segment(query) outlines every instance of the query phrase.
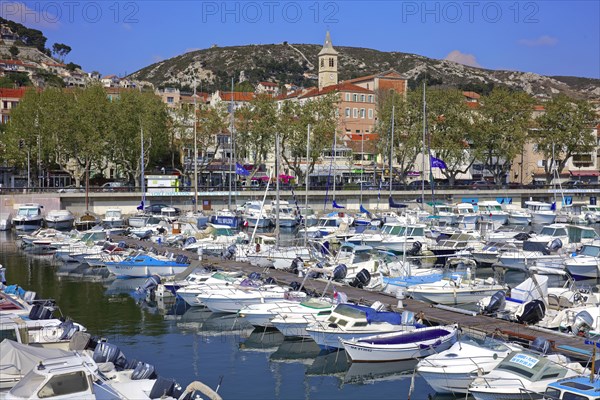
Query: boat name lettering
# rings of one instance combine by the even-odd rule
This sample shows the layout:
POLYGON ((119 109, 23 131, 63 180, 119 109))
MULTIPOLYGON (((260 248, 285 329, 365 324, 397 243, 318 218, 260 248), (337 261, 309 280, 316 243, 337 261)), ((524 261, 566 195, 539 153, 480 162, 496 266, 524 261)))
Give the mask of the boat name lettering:
POLYGON ((521 365, 528 368, 533 368, 539 361, 538 359, 524 354, 518 354, 514 356, 513 356, 510 362, 521 365))

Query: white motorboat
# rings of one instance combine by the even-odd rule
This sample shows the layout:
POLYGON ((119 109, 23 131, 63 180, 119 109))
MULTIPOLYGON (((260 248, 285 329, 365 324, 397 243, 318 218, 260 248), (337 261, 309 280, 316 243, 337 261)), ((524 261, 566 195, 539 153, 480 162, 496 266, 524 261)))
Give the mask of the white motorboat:
POLYGON ((564 267, 571 276, 576 280, 597 279, 600 275, 600 239, 592 244, 584 244, 580 250, 572 256, 564 260, 564 267))
POLYGON ((531 215, 531 223, 538 225, 545 225, 552 224, 555 222, 557 214, 556 213, 556 205, 544 202, 536 201, 525 201, 525 206, 529 211, 531 215))
POLYGON ((454 208, 452 205, 444 204, 433 204, 433 214, 436 218, 439 223, 445 225, 453 225, 457 224, 459 219, 459 215, 454 212, 454 208))
POLYGON ((548 385, 563 378, 576 376, 584 372, 584 368, 578 363, 570 362, 568 358, 561 355, 546 355, 525 351, 513 351, 500 362, 494 369, 484 376, 475 378, 469 386, 468 393, 477 400, 532 399, 541 399, 548 385))
POLYGON ((44 218, 47 227, 59 230, 68 230, 72 229, 74 224, 75 218, 73 214, 68 210, 53 210, 48 212, 48 213, 44 218))
POLYGON ((501 204, 494 200, 495 201, 483 201, 478 203, 479 214, 482 221, 489 221, 503 225, 508 222, 509 213, 503 209, 501 204))
POLYGON ((453 305, 477 302, 483 298, 492 295, 501 290, 506 290, 508 286, 497 283, 495 279, 490 277, 485 279, 473 278, 469 267, 465 275, 456 273, 444 278, 439 281, 425 284, 411 286, 404 290, 405 294, 416 300, 424 301, 432 303, 448 305, 453 305))
POLYGON ((270 320, 271 325, 280 331, 285 337, 309 337, 306 327, 310 324, 319 320, 324 320, 329 317, 336 304, 328 299, 322 298, 311 298, 302 302, 297 305, 277 310, 277 314, 270 320))
POLYGON ((374 308, 350 304, 339 304, 331 313, 329 317, 325 320, 317 320, 306 327, 306 331, 310 336, 322 349, 329 350, 342 348, 341 339, 361 338, 378 334, 413 330, 417 328, 411 322, 403 321, 403 315, 393 312, 379 311, 374 308))
POLYGON ((424 357, 448 349, 456 341, 458 326, 440 326, 419 328, 411 331, 403 331, 381 334, 360 338, 344 339, 340 339, 345 351, 349 355, 353 362, 385 362, 406 360, 424 357))
POLYGON ((351 225, 353 221, 352 217, 342 212, 332 212, 319 218, 316 225, 310 227, 306 227, 299 230, 300 235, 308 234, 311 237, 324 237, 334 233, 343 226, 347 227, 351 225))
POLYGON ((102 224, 108 227, 115 228, 125 227, 125 221, 123 215, 122 210, 118 208, 110 208, 105 211, 105 216, 101 219, 102 224))
POLYGON ((196 276, 192 284, 188 284, 175 290, 176 296, 182 299, 189 305, 193 307, 203 306, 203 303, 199 300, 198 296, 203 290, 210 289, 214 289, 214 288, 240 284, 244 280, 238 275, 222 272, 215 272, 213 273, 203 274, 200 276, 196 276))
POLYGON ((244 241, 248 239, 247 234, 243 232, 236 234, 230 226, 208 223, 206 229, 187 239, 183 249, 196 252, 201 249, 203 253, 217 254, 219 255, 229 247, 244 241))
POLYGON ((252 228, 256 227, 261 228, 266 228, 273 225, 272 216, 268 214, 264 207, 262 202, 258 201, 250 201, 245 204, 243 208, 244 210, 242 214, 243 218, 247 221, 248 227, 252 228))
POLYGON ((68 350, 69 342, 71 338, 76 331, 86 332, 86 327, 71 321, 62 321, 52 317, 52 312, 48 310, 54 306, 39 305, 41 306, 32 308, 28 317, 12 314, 2 314, 0 317, 0 331, 3 338, 7 338, 18 342, 33 345, 40 347, 68 350), (51 317, 46 320, 45 317, 51 317))
POLYGON ((532 216, 530 210, 515 207, 511 204, 512 205, 506 205, 506 210, 509 214, 508 219, 508 225, 529 225, 532 221, 532 216))
POLYGON ((474 227, 479 219, 479 214, 475 210, 473 204, 469 203, 459 203, 452 207, 453 211, 457 216, 457 223, 462 227, 474 227))
POLYGON ((274 223, 276 216, 277 210, 279 210, 279 226, 285 228, 291 228, 295 227, 298 223, 298 218, 294 211, 287 201, 280 200, 279 202, 275 201, 272 201, 270 207, 270 212, 269 212, 272 216, 274 223))
POLYGON ((2 211, 4 212, 0 212, 0 231, 4 231, 9 230, 12 228, 12 212, 6 212, 2 211))
POLYGON ((43 220, 42 209, 44 207, 39 204, 33 203, 26 203, 28 204, 23 204, 18 207, 16 214, 12 219, 12 223, 14 227, 17 231, 32 231, 40 228, 43 224, 44 218, 43 220))
POLYGON ((467 336, 463 336, 448 349, 437 354, 433 354, 418 362, 416 369, 417 373, 426 380, 429 385, 438 393, 466 394, 469 386, 475 378, 480 375, 484 376, 497 366, 511 351, 523 349, 519 345, 500 341, 489 337, 482 339, 477 339, 467 336))
POLYGON ((284 299, 290 294, 291 289, 272 284, 262 285, 258 285, 254 282, 247 280, 239 285, 232 287, 220 287, 201 290, 197 297, 199 301, 212 311, 216 313, 236 313, 242 308, 254 304, 261 303, 276 302, 284 299))
POLYGON ((274 317, 282 314, 287 315, 295 314, 300 315, 306 314, 308 309, 317 308, 322 316, 325 309, 332 310, 336 304, 326 299, 314 299, 312 298, 306 299, 306 296, 296 297, 293 293, 282 300, 274 302, 254 304, 244 307, 239 310, 238 315, 246 320, 255 327, 274 327, 271 321, 274 317))
POLYGON ((342 264, 346 266, 346 274, 345 279, 350 280, 354 279, 360 271, 365 270, 371 275, 377 271, 381 262, 378 258, 374 256, 372 252, 373 248, 369 246, 354 245, 350 243, 343 243, 332 262, 332 264, 336 266, 342 264))
POLYGON ((382 240, 377 246, 396 253, 403 253, 408 250, 412 249, 416 242, 419 242, 421 245, 429 242, 425 235, 426 224, 385 224, 382 228, 382 240))
POLYGON ((581 214, 585 215, 584 216, 584 219, 589 223, 599 223, 600 221, 600 205, 593 205, 589 204, 591 205, 583 205, 581 208, 581 214))
POLYGON ((316 225, 318 221, 318 218, 314 210, 310 207, 301 206, 299 209, 300 209, 300 223, 305 227, 310 227, 316 225))

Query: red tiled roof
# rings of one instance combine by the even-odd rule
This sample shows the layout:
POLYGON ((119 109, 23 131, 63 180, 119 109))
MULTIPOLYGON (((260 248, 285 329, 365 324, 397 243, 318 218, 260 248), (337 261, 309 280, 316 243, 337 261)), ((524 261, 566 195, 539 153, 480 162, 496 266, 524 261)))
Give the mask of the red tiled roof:
POLYGON ((466 102, 467 107, 473 109, 479 108, 479 103, 477 102, 466 102))
POLYGON ((542 105, 534 105, 533 108, 534 111, 544 111, 545 109, 546 108, 542 105))
MULTIPOLYGON (((254 99, 255 98, 255 94, 251 92, 233 92, 233 101, 244 102, 248 102, 254 99)), ((232 92, 220 92, 219 95, 221 100, 226 101, 231 101, 232 99, 232 92)))
POLYGON ((263 86, 275 87, 279 86, 277 84, 270 82, 259 82, 259 84, 263 86))
POLYGON ((59 63, 52 63, 44 62, 42 63, 48 66, 65 67, 65 64, 59 63))
POLYGON ((14 89, 10 88, 0 88, 0 98, 22 98, 28 90, 33 89, 30 87, 22 87, 14 89))
POLYGON ((0 64, 1 63, 12 65, 24 65, 24 63, 20 60, 0 60, 0 64))
POLYGON ((305 93, 298 97, 303 98, 313 97, 335 92, 345 92, 366 93, 373 94, 374 92, 370 90, 364 88, 347 82, 342 82, 336 85, 332 85, 319 89, 316 87, 311 88, 305 93))
POLYGON ((347 80, 344 82, 352 83, 365 81, 370 80, 374 80, 375 78, 400 79, 404 79, 397 71, 393 70, 389 70, 387 71, 375 74, 359 77, 347 80), (394 75, 395 76, 390 76, 390 75, 394 75))
POLYGON ((111 75, 107 75, 102 78, 103 79, 112 79, 117 77, 116 75, 112 74, 111 75))

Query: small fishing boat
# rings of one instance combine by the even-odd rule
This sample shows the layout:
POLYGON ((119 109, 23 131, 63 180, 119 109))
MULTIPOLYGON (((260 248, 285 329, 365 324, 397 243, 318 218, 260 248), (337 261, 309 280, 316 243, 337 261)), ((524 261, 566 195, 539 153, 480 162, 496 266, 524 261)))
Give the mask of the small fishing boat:
POLYGON ((182 272, 190 266, 188 256, 180 255, 173 259, 161 256, 148 254, 138 253, 138 254, 126 257, 121 261, 113 262, 115 261, 104 262, 109 272, 120 278, 137 277, 149 277, 153 275, 166 276, 174 275, 182 272))
POLYGON ((420 328, 410 331, 402 331, 376 335, 364 337, 359 339, 353 338, 348 340, 340 339, 341 343, 353 362, 381 362, 398 361, 424 357, 448 349, 456 340, 458 330, 457 326, 443 326, 439 327, 428 327, 420 328))
POLYGON ((13 225, 17 231, 32 231, 40 228, 43 224, 44 218, 43 220, 42 209, 44 207, 39 204, 33 203, 29 203, 25 204, 22 204, 18 209, 15 216, 12 219, 13 225))
POLYGON ((125 221, 121 209, 115 208, 110 208, 106 210, 104 218, 102 220, 102 224, 108 227, 115 228, 125 227, 125 221))

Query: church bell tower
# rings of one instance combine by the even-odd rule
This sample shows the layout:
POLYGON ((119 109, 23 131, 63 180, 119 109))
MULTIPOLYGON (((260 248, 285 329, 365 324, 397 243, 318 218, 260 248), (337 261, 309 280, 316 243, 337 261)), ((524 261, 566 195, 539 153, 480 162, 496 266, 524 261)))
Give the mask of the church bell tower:
POLYGON ((327 31, 324 45, 318 55, 319 66, 318 81, 319 90, 329 86, 338 84, 338 52, 333 48, 329 31, 327 31))

